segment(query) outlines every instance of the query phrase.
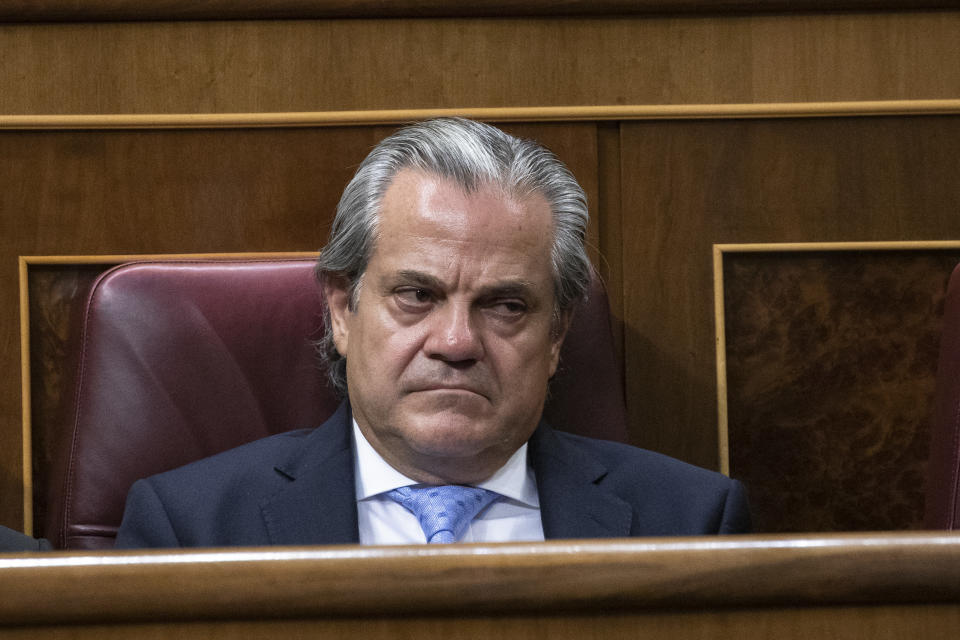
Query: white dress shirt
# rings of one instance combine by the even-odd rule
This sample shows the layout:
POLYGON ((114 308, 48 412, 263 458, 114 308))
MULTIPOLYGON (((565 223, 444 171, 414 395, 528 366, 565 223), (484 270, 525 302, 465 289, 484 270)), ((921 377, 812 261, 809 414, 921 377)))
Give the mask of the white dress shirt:
MULTIPOLYGON (((418 484, 389 465, 368 442, 354 420, 353 425, 354 451, 354 464, 360 543, 365 545, 426 544, 426 538, 415 516, 407 509, 384 494, 398 487, 418 484)), ((525 442, 511 457, 506 464, 485 481, 476 485, 502 495, 476 516, 460 541, 471 542, 544 541, 535 476, 527 461, 527 445, 525 442)))

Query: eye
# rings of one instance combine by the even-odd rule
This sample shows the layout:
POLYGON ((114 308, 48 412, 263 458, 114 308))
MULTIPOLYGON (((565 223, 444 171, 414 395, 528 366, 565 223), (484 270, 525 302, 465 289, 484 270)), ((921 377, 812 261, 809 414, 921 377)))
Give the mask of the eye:
POLYGON ((518 318, 526 313, 527 309, 527 305, 523 301, 515 299, 494 300, 489 306, 488 309, 500 317, 507 319, 513 319, 518 318))
POLYGON ((434 301, 434 295, 430 290, 418 287, 403 287, 395 290, 394 295, 400 307, 406 310, 415 312, 427 310, 434 301))

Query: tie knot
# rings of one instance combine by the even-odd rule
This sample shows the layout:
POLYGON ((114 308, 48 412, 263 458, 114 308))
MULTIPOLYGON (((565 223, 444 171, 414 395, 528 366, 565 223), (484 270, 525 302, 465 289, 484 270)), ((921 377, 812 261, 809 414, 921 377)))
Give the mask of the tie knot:
POLYGON ((428 543, 451 543, 459 539, 477 514, 499 496, 494 492, 474 487, 456 485, 445 485, 441 486, 411 487, 401 487, 386 493, 389 497, 409 510, 416 516, 426 536, 428 543))

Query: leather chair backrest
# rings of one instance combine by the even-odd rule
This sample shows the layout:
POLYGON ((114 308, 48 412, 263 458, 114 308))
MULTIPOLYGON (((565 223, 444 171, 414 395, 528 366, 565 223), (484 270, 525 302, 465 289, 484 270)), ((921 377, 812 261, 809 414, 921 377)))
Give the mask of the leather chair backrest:
MULTIPOLYGON (((318 362, 314 344, 323 334, 323 299, 313 273, 313 259, 164 261, 128 263, 104 272, 94 284, 85 307, 82 330, 75 358, 78 363, 74 393, 66 396, 67 435, 48 477, 47 518, 42 532, 57 548, 110 548, 122 515, 126 494, 132 482, 277 432, 319 425, 340 403, 318 362)), ((607 296, 595 277, 588 304, 578 310, 564 346, 545 414, 556 428, 624 442, 627 432, 621 368, 613 347, 607 296)))
POLYGON ((925 525, 931 529, 960 529, 960 264, 954 270, 949 281, 946 299, 936 381, 936 386, 931 433, 931 448, 925 497, 925 525))

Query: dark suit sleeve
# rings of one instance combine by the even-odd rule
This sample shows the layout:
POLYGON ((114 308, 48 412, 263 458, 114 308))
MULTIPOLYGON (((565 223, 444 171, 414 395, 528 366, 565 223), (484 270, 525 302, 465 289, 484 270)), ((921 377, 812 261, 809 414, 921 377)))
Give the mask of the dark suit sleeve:
POLYGON ((44 539, 37 539, 6 527, 0 526, 0 552, 27 552, 48 551, 52 548, 49 542, 44 539))
POLYGON ((128 493, 124 515, 116 539, 115 548, 120 549, 155 548, 173 548, 182 546, 179 541, 163 504, 148 480, 139 480, 133 485, 128 493))
POLYGON ((720 527, 718 534, 735 534, 750 533, 752 529, 751 520, 745 489, 739 481, 731 480, 731 484, 727 494, 720 527))

